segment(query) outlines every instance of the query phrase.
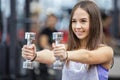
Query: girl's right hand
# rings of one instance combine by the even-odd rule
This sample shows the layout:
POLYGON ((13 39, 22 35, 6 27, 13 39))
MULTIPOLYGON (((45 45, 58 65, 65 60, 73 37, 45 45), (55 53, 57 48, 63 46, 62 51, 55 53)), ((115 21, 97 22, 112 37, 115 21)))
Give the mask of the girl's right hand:
POLYGON ((36 48, 34 44, 29 45, 31 46, 24 45, 22 49, 22 57, 25 59, 32 60, 36 55, 36 48))

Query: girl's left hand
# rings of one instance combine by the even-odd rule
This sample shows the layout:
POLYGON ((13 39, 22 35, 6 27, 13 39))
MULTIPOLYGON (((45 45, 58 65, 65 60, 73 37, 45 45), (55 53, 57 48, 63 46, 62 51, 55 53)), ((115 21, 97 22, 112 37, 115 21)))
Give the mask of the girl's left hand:
POLYGON ((53 44, 53 48, 54 56, 57 57, 61 60, 65 60, 67 56, 66 53, 67 53, 65 44, 56 44, 58 45, 53 44))

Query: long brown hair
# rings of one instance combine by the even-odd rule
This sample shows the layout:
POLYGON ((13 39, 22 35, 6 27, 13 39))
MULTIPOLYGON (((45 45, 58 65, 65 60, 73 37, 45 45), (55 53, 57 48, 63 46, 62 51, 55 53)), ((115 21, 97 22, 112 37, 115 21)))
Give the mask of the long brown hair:
POLYGON ((86 49, 91 50, 96 49, 99 45, 99 44, 103 43, 102 37, 103 35, 103 31, 101 17, 99 9, 95 3, 91 1, 81 1, 74 6, 72 11, 71 14, 70 22, 69 26, 69 30, 68 45, 68 50, 70 50, 79 49, 81 46, 82 45, 78 43, 80 43, 80 39, 77 38, 72 29, 72 18, 74 13, 77 8, 81 8, 87 12, 89 14, 90 22, 89 34, 87 43, 86 48, 86 49))

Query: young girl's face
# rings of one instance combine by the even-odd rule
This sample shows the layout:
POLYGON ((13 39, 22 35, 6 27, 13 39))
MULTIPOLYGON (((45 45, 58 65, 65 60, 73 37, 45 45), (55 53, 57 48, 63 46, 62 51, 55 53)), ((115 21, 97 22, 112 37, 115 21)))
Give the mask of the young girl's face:
POLYGON ((74 13, 72 19, 72 29, 74 33, 79 39, 83 40, 87 39, 89 32, 89 23, 90 25, 89 15, 86 11, 81 8, 77 8, 74 13))

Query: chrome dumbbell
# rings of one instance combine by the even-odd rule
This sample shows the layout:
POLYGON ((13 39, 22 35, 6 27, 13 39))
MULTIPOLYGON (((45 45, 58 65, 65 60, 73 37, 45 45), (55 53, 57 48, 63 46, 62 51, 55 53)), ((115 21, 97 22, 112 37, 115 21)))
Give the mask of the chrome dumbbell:
MULTIPOLYGON (((25 39, 27 40, 27 44, 28 46, 32 44, 33 40, 35 40, 35 36, 36 34, 32 32, 26 32, 25 35, 25 39)), ((27 60, 23 62, 23 68, 32 69, 33 69, 33 65, 31 61, 32 60, 27 60)))
MULTIPOLYGON (((53 35, 53 41, 54 39, 56 46, 58 43, 59 45, 62 39, 63 41, 63 32, 53 32, 52 37, 53 35)), ((53 69, 61 70, 63 68, 64 62, 62 61, 60 61, 59 57, 56 57, 56 60, 53 64, 53 69)))

